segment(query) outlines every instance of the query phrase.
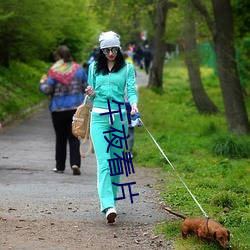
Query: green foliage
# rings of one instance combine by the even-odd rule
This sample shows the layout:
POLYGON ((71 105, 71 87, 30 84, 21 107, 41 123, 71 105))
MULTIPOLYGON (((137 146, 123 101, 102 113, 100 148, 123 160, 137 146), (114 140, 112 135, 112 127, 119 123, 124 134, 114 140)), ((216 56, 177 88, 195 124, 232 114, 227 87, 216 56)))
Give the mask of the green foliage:
POLYGON ((168 43, 173 44, 175 44, 183 38, 184 26, 184 15, 182 5, 179 1, 179 3, 178 7, 174 8, 171 8, 168 12, 168 14, 166 26, 165 39, 168 43))
MULTIPOLYGON (((245 136, 229 135, 223 112, 223 106, 221 93, 218 80, 212 69, 205 67, 201 68, 202 78, 207 92, 222 112, 215 115, 202 115, 196 110, 189 87, 187 73, 183 61, 175 60, 168 62, 164 70, 164 92, 160 94, 145 88, 139 88, 139 108, 143 122, 157 142, 167 158, 166 160, 143 126, 135 129, 135 142, 133 163, 140 166, 159 167, 163 181, 155 186, 160 192, 164 203, 176 210, 184 213, 191 217, 201 217, 202 213, 195 202, 187 191, 180 178, 184 181, 208 215, 221 223, 230 230, 232 249, 243 250, 250 248, 246 235, 249 229, 249 173, 250 169, 249 146, 249 137, 245 136), (224 147, 237 148, 237 154, 231 152, 230 156, 214 155, 211 149, 211 145, 222 137, 227 141, 230 137, 234 143, 224 147), (248 152, 248 158, 244 158, 246 152, 248 152), (237 158, 231 158, 232 155, 237 155, 237 158)), ((160 224, 156 229, 157 233, 162 233, 168 239, 180 236, 179 226, 181 221, 177 221, 160 224)), ((176 249, 201 249, 199 241, 191 235, 190 242, 177 238, 174 243, 176 249)), ((216 245, 212 243, 206 243, 203 249, 217 249, 216 245)), ((248 104, 248 112, 250 107, 248 104)))
POLYGON ((221 207, 222 209, 225 208, 233 209, 237 207, 236 200, 238 199, 235 199, 236 197, 228 192, 220 192, 219 194, 215 194, 211 199, 210 204, 214 206, 221 207))
POLYGON ((0 121, 3 122, 8 116, 13 115, 18 117, 23 110, 30 108, 44 100, 44 96, 39 92, 38 88, 38 84, 41 77, 44 72, 47 72, 49 65, 46 64, 40 61, 34 61, 31 67, 23 63, 13 61, 10 65, 10 67, 8 70, 4 67, 0 67, 0 121))
POLYGON ((250 35, 249 35, 243 39, 241 39, 238 41, 237 52, 237 60, 239 73, 240 77, 241 84, 243 87, 245 92, 249 97, 250 95, 250 81, 249 83, 250 74, 250 35))
POLYGON ((211 145, 211 149, 214 154, 225 157, 238 159, 236 158, 250 158, 250 142, 249 138, 240 137, 235 135, 222 135, 218 137, 217 136, 212 140, 211 145))
POLYGON ((96 9, 94 10, 97 15, 98 23, 102 24, 105 30, 112 30, 116 32, 121 35, 121 39, 123 48, 128 44, 132 42, 138 43, 143 42, 140 37, 140 33, 145 30, 148 32, 149 40, 151 40, 154 35, 153 29, 153 25, 155 12, 155 0, 143 0, 139 1, 127 0, 120 1, 112 0, 107 2, 106 0, 92 0, 92 5, 96 9))
MULTIPOLYGON (((204 19, 200 14, 192 5, 191 1, 181 0, 177 0, 179 1, 170 1, 177 4, 177 7, 173 8, 170 8, 168 12, 167 22, 166 26, 165 39, 167 43, 176 44, 183 40, 185 32, 185 24, 184 26, 185 21, 185 17, 190 16, 195 19, 196 27, 196 32, 197 40, 200 41, 211 39, 211 35, 205 22, 204 23, 204 19)), ((212 12, 212 8, 211 3, 210 1, 203 1, 210 14, 212 12)))
POLYGON ((247 0, 232 0, 232 6, 234 18, 235 30, 235 34, 237 38, 243 38, 249 35, 250 17, 250 13, 247 11, 246 10, 250 8, 250 2, 247 0))
POLYGON ((24 62, 29 62, 34 60, 41 59, 48 61, 56 47, 61 44, 66 44, 71 50, 75 60, 82 61, 84 56, 87 56, 92 47, 96 42, 95 16, 92 10, 87 8, 89 1, 84 0, 76 1, 65 1, 61 0, 53 1, 36 0, 34 9, 34 1, 30 0, 23 1, 7 0, 0 1, 0 9, 3 15, 0 21, 0 64, 7 66, 12 59, 18 59, 24 62))

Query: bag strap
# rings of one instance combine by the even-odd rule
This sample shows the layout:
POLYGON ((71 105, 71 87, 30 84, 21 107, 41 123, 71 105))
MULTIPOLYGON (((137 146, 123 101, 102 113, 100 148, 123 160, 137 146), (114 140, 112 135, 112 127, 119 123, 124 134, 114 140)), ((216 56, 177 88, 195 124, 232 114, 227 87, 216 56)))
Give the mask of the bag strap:
POLYGON ((88 96, 89 95, 85 94, 85 97, 82 105, 86 105, 86 103, 88 96))
POLYGON ((92 67, 92 80, 93 86, 95 89, 94 82, 94 71, 95 61, 91 64, 93 64, 92 67))
MULTIPOLYGON (((92 78, 94 77, 94 64, 95 64, 95 61, 93 62, 93 66, 92 66, 92 78)), ((92 79, 93 80, 93 79, 92 79)))
POLYGON ((127 86, 128 72, 128 66, 129 68, 127 61, 126 63, 126 88, 127 90, 127 86))
POLYGON ((79 149, 81 157, 83 158, 87 157, 87 154, 88 156, 90 152, 94 153, 94 150, 92 140, 90 136, 89 139, 84 138, 80 145, 79 149), (89 147, 86 153, 84 153, 83 148, 84 144, 89 140, 89 147))
POLYGON ((129 68, 128 63, 126 63, 127 72, 126 77, 126 82, 128 77, 128 72, 129 68))
MULTIPOLYGON (((79 151, 82 158, 88 157, 87 156, 90 152, 94 153, 93 145, 91 137, 89 132, 90 130, 90 114, 88 117, 86 132, 87 131, 84 138, 82 140, 80 144, 79 151), (89 147, 86 153, 84 153, 83 148, 84 144, 89 140, 89 147)), ((88 97, 88 95, 86 95, 84 99, 83 105, 84 104, 85 106, 86 102, 86 101, 88 97)))
MULTIPOLYGON (((94 153, 94 150, 92 140, 90 134, 86 133, 85 137, 82 140, 80 144, 79 150, 80 152, 81 157, 83 158, 87 157, 87 156, 90 152, 94 153), (89 140, 89 147, 86 153, 84 153, 83 148, 84 144, 89 140)), ((90 115, 88 118, 87 127, 87 131, 89 131, 90 127, 90 115)))
POLYGON ((126 79, 124 92, 124 96, 125 102, 128 98, 127 97, 127 85, 128 73, 128 69, 129 67, 127 61, 126 63, 126 79))

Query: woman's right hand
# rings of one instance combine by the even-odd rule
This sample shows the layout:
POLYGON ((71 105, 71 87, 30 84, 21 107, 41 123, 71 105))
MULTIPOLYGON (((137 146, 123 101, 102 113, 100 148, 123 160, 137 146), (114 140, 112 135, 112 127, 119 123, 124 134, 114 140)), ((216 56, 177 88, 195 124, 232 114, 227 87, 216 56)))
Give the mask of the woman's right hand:
POLYGON ((95 97, 93 96, 95 96, 95 92, 93 88, 90 86, 88 86, 85 90, 86 94, 89 96, 95 97))
POLYGON ((131 115, 133 116, 138 112, 139 112, 137 107, 137 103, 133 103, 131 106, 131 115))

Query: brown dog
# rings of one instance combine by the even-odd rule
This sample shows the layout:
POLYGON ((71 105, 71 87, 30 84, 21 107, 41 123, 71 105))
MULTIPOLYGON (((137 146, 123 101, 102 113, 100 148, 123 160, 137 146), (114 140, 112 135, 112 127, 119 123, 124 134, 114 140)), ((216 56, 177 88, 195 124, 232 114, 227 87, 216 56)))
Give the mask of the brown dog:
POLYGON ((215 241, 219 243, 224 249, 231 249, 229 242, 230 238, 230 233, 227 229, 222 227, 222 226, 219 222, 212 220, 209 218, 188 218, 185 216, 181 214, 174 212, 171 210, 165 207, 162 208, 164 209, 170 213, 183 219, 184 220, 181 227, 182 235, 184 239, 187 239, 187 235, 189 234, 193 234, 195 235, 202 241, 206 240, 211 241, 215 241))

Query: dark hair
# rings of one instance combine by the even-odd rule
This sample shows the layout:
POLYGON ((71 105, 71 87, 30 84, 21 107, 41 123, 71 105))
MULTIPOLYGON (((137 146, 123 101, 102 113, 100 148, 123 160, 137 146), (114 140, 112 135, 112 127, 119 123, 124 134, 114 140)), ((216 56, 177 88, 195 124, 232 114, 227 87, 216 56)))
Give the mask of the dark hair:
POLYGON ((56 58, 61 57, 59 58, 64 60, 64 62, 69 62, 73 61, 73 59, 71 55, 71 53, 68 47, 64 45, 62 45, 58 47, 54 53, 54 57, 56 58))
MULTIPOLYGON (((109 74, 109 71, 107 63, 107 59, 105 55, 103 53, 101 49, 98 57, 96 65, 96 72, 98 73, 102 73, 104 75, 109 74)), ((126 65, 125 60, 119 48, 117 54, 117 55, 115 59, 115 64, 112 71, 115 72, 117 72, 126 65)))

